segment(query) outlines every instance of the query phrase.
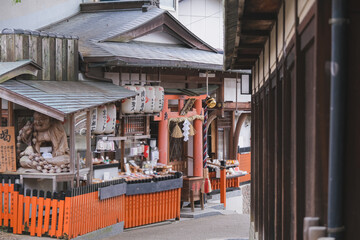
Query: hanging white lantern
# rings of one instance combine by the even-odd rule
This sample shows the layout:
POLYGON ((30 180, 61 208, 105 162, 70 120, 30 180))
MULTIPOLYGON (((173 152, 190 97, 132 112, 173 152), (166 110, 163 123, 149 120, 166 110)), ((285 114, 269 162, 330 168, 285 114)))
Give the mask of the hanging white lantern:
MULTIPOLYGON (((136 109, 136 96, 130 98, 128 98, 122 101, 122 105, 121 107, 122 113, 129 114, 134 113, 136 109)), ((132 86, 124 86, 125 88, 129 90, 136 91, 136 87, 132 86)))
POLYGON ((103 134, 105 130, 106 126, 107 114, 107 108, 104 104, 103 106, 98 107, 97 112, 97 122, 96 127, 94 131, 95 134, 103 134))
POLYGON ((155 90, 153 86, 145 86, 146 92, 146 96, 144 112, 147 113, 153 113, 154 110, 155 90))
POLYGON ((116 119, 116 108, 115 104, 108 104, 107 107, 107 116, 105 132, 103 133, 108 134, 110 134, 114 132, 115 131, 116 119))
POLYGON ((135 113, 139 113, 144 111, 146 98, 146 92, 145 87, 140 86, 136 86, 136 90, 135 91, 137 92, 136 101, 135 113))
POLYGON ((97 108, 93 108, 91 111, 91 127, 90 127, 92 134, 95 130, 97 125, 97 108))
POLYGON ((164 102, 164 88, 160 86, 156 86, 154 87, 155 91, 155 97, 154 108, 154 112, 161 112, 163 108, 164 102))

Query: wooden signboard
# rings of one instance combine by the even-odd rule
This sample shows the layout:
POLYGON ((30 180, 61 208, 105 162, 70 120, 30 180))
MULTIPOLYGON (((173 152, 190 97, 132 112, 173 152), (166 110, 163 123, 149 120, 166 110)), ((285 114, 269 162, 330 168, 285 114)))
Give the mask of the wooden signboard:
POLYGON ((15 134, 14 127, 0 127, 0 172, 11 171, 16 171, 16 157, 15 138, 15 134))

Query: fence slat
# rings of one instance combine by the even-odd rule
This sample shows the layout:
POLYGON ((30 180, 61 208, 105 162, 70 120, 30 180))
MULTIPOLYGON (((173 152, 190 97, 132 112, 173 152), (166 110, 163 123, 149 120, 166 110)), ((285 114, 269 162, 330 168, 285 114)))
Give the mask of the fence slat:
POLYGON ((20 234, 22 233, 23 229, 23 220, 24 202, 24 190, 21 186, 18 197, 18 207, 17 224, 17 228, 15 233, 20 234))
POLYGON ((44 213, 44 191, 40 191, 38 201, 37 199, 38 205, 38 225, 36 231, 37 236, 40 237, 42 236, 43 223, 44 213))
POLYGON ((33 191, 33 197, 32 195, 30 202, 31 200, 31 217, 30 230, 30 234, 31 236, 35 236, 36 229, 36 225, 37 207, 37 191, 35 188, 33 191))
POLYGON ((42 234, 49 233, 50 217, 51 199, 51 192, 48 191, 46 195, 46 199, 44 201, 45 210, 44 221, 44 225, 42 230, 42 234))
POLYGON ((4 186, 2 182, 2 180, 4 179, 0 178, 0 207, 1 205, 0 212, 0 226, 4 225, 3 224, 3 216, 4 218, 3 209, 3 200, 4 190, 4 186))
POLYGON ((13 229, 13 232, 17 227, 17 220, 16 222, 17 215, 17 211, 18 193, 18 187, 17 185, 15 190, 15 180, 13 177, 10 187, 9 191, 11 199, 10 214, 10 225, 13 229))
POLYGON ((4 224, 2 225, 7 226, 8 226, 9 218, 9 184, 5 182, 4 187, 3 185, 4 199, 3 197, 4 201, 4 212, 3 214, 4 224))
MULTIPOLYGON (((64 215, 64 209, 65 199, 65 195, 62 194, 60 198, 60 200, 58 204, 59 212, 58 225, 58 229, 56 233, 56 237, 61 237, 63 234, 64 215)), ((85 219, 84 223, 86 221, 85 219)))
POLYGON ((30 223, 29 219, 30 215, 30 199, 31 191, 32 190, 28 189, 26 191, 26 196, 24 198, 24 226, 23 231, 29 231, 30 223))
POLYGON ((52 210, 51 213, 51 227, 49 231, 49 235, 52 237, 54 237, 56 234, 57 216, 58 207, 57 209, 58 203, 57 194, 58 193, 54 192, 54 196, 52 200, 51 201, 51 206, 52 210))

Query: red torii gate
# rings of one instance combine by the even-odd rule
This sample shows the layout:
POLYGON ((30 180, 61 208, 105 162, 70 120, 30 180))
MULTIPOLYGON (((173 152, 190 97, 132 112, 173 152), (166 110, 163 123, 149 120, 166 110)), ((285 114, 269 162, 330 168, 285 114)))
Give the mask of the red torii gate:
MULTIPOLYGON (((159 155, 159 162, 164 164, 168 164, 168 153, 169 139, 168 120, 172 118, 185 117, 189 117, 197 115, 203 116, 202 100, 206 99, 206 94, 198 96, 174 95, 164 95, 164 104, 163 109, 158 117, 154 117, 154 121, 159 121, 158 143, 159 155), (184 101, 191 98, 195 99, 194 108, 182 117, 179 113, 184 106, 184 101), (168 107, 168 100, 178 100, 178 111, 172 112, 168 107)), ((195 131, 193 146, 193 176, 197 176, 202 177, 203 175, 203 124, 201 119, 195 119, 193 124, 195 131)))

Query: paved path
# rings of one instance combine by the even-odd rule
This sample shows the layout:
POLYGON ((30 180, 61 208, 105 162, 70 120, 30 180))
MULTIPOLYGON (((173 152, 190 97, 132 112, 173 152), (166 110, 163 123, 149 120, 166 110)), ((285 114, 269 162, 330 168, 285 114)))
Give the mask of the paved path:
MULTIPOLYGON (((124 232, 116 236, 108 238, 103 238, 103 240, 115 240, 119 239, 124 240, 197 240, 243 240, 248 239, 250 223, 249 215, 238 214, 242 212, 241 199, 241 191, 235 191, 227 194, 227 210, 214 210, 213 207, 219 204, 218 196, 216 195, 206 204, 208 211, 216 211, 219 215, 197 218, 183 218, 179 221, 175 221, 173 220, 125 230, 124 232)), ((33 240, 37 239, 42 240, 49 239, 51 238, 36 238, 28 236, 9 234, 0 231, 0 240, 33 240)), ((201 211, 196 207, 195 212, 201 211)), ((183 209, 185 212, 190 209, 183 209)))
POLYGON ((175 222, 169 222, 161 224, 151 225, 148 227, 136 228, 124 231, 124 232, 117 236, 109 238, 105 238, 104 240, 114 240, 118 239, 125 240, 167 240, 211 240, 229 239, 233 240, 242 239, 248 239, 249 227, 249 215, 235 214, 237 213, 233 211, 224 214, 226 215, 220 215, 194 219, 186 219, 175 222))
MULTIPOLYGON (((239 240, 248 239, 249 235, 250 221, 249 215, 240 214, 242 206, 241 191, 234 191, 227 194, 227 210, 214 210, 219 212, 220 215, 191 219, 183 218, 179 221, 167 221, 165 222, 126 230, 122 233, 114 237, 104 238, 104 240, 114 240, 118 239, 125 240, 203 240, 239 240)), ((212 211, 210 207, 219 203, 219 196, 215 195, 212 200, 209 200, 206 208, 212 211)), ((196 208, 196 212, 200 211, 200 209, 196 208)))

